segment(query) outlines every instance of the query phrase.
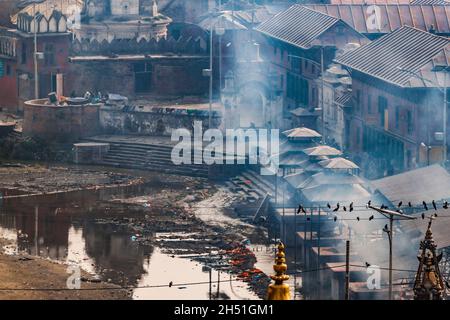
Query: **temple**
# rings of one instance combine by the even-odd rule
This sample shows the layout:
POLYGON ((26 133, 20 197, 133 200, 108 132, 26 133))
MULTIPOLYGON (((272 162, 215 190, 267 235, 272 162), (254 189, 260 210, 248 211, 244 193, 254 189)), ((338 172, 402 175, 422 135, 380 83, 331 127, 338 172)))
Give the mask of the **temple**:
POLYGON ((439 267, 439 263, 442 258, 442 253, 438 255, 436 251, 437 246, 434 241, 431 229, 431 226, 433 218, 431 218, 426 232, 425 239, 421 241, 419 255, 418 254, 419 265, 414 284, 414 300, 441 300, 445 289, 443 279, 439 267))

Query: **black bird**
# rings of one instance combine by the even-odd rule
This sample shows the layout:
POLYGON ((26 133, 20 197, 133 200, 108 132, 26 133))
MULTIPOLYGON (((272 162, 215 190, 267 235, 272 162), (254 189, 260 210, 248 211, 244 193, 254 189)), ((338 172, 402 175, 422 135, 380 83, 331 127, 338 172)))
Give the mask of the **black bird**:
POLYGON ((337 207, 333 209, 333 212, 337 212, 339 209, 339 207, 337 207))
POLYGON ((344 205, 343 209, 346 213, 347 209, 344 205))
POLYGON ((369 222, 370 221, 374 219, 374 216, 372 214, 369 218, 369 222))
POLYGON ((371 200, 369 200, 367 204, 369 206, 371 206, 371 200))
POLYGON ((367 262, 365 262, 366 267, 370 267, 372 265, 367 262))
POLYGON ((443 205, 444 210, 445 209, 448 209, 448 203, 446 200, 443 205))
POLYGON ((437 210, 437 208, 436 204, 434 200, 432 200, 432 203, 434 210, 437 210))
POLYGON ((425 214, 423 212, 421 216, 422 216, 422 219, 425 219, 425 214))
POLYGON ((383 203, 380 208, 380 209, 384 210, 382 209, 387 209, 387 205, 386 207, 383 203))
POLYGON ((173 282, 171 280, 169 283, 169 288, 173 286, 173 282))
POLYGON ((361 218, 357 217, 357 221, 360 221, 360 219, 361 218))
POLYGON ((331 209, 331 205, 328 203, 327 202, 327 206, 330 210, 331 209))
POLYGON ((384 232, 389 232, 388 225, 386 224, 383 229, 384 232))
POLYGON ((426 211, 427 209, 428 211, 428 209, 427 205, 425 201, 422 202, 422 203, 426 211))
POLYGON ((335 223, 337 220, 337 216, 335 216, 333 220, 334 220, 335 223))
POLYGON ((398 205, 399 209, 402 205, 402 201, 400 201, 398 205))
POLYGON ((412 206, 411 202, 408 202, 408 206, 411 207, 412 207, 412 206))
POLYGON ((438 214, 436 213, 435 212, 434 217, 438 217, 438 214))

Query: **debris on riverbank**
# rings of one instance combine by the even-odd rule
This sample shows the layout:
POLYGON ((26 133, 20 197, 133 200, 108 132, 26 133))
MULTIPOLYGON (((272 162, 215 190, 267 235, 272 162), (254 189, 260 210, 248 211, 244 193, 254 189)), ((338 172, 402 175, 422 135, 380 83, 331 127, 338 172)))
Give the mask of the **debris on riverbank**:
MULTIPOLYGON (((109 283, 101 282, 81 282, 81 290, 70 290, 67 286, 67 280, 70 275, 67 271, 67 265, 23 254, 9 255, 2 254, 2 247, 7 245, 6 241, 0 239, 0 300, 45 300, 49 299, 54 300, 126 300, 131 299, 131 292, 109 283)), ((83 278, 87 280, 91 276, 82 271, 83 278)))

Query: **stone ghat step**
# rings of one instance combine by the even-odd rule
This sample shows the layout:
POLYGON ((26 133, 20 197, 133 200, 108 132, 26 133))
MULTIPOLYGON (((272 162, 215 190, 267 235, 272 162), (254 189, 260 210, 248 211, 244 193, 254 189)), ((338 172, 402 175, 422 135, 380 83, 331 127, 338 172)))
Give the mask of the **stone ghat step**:
POLYGON ((103 158, 103 162, 107 162, 117 164, 134 164, 142 166, 160 165, 168 167, 172 167, 185 169, 202 170, 208 173, 208 166, 204 164, 182 164, 178 165, 173 163, 170 159, 151 159, 131 158, 118 155, 117 156, 113 155, 108 155, 103 158))
POLYGON ((103 161, 99 164, 118 167, 132 169, 136 169, 152 171, 156 171, 165 173, 192 176, 206 178, 208 177, 208 172, 204 170, 198 169, 181 168, 181 167, 168 166, 153 164, 147 165, 141 164, 137 164, 134 162, 119 162, 103 161))
MULTIPOLYGON (((116 160, 119 161, 124 160, 128 160, 132 159, 136 161, 140 161, 144 163, 148 162, 157 161, 165 163, 169 162, 173 163, 170 156, 159 155, 137 154, 125 154, 113 152, 108 152, 104 157, 104 159, 116 160)), ((184 164, 187 165, 206 166, 209 165, 203 161, 208 161, 208 158, 204 159, 198 158, 191 158, 191 164, 184 164), (202 163, 196 163, 196 159, 197 160, 202 163)))

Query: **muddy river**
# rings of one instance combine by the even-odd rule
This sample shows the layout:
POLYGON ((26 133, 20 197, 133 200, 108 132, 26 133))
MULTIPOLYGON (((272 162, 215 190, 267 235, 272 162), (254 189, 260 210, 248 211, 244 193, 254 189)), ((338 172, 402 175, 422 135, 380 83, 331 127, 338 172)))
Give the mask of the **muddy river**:
MULTIPOLYGON (((39 199, 24 197, 19 194, 9 193, 16 196, 8 199, 0 199, 0 237, 8 239, 10 243, 4 250, 9 254, 26 253, 72 265, 80 266, 94 277, 117 285, 134 287, 133 299, 209 299, 210 292, 222 299, 258 299, 246 283, 237 279, 235 275, 213 269, 211 272, 200 262, 187 255, 173 254, 165 250, 164 246, 142 244, 136 241, 136 235, 127 230, 108 223, 104 223, 105 218, 124 217, 135 218, 143 213, 136 210, 128 214, 119 206, 110 201, 111 195, 100 191, 88 191, 54 196, 40 196, 39 199)), ((120 197, 126 197, 146 194, 144 190, 121 193, 120 197)), ((155 239, 165 235, 154 233, 155 239)))

